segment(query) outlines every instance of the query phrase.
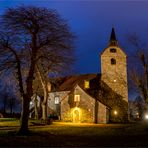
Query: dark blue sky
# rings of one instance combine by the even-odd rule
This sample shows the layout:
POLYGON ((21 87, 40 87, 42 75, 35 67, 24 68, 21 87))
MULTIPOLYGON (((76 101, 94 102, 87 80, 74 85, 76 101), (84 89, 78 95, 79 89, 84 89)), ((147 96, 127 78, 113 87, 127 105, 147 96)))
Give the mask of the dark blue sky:
POLYGON ((53 0, 55 1, 49 0, 24 0, 26 1, 20 0, 0 0, 0 13, 3 13, 4 10, 9 7, 14 7, 20 5, 30 5, 41 6, 57 10, 62 17, 66 19, 69 23, 73 32, 78 36, 76 43, 76 59, 75 70, 79 73, 93 73, 100 72, 99 54, 107 45, 109 38, 112 26, 115 26, 116 33, 119 43, 124 49, 128 54, 128 46, 126 43, 126 35, 131 32, 135 32, 139 33, 144 36, 148 34, 148 1, 115 1, 109 0, 111 1, 91 0, 53 0))
POLYGON ((97 0, 86 0, 88 1, 80 0, 53 0, 55 1, 49 0, 24 0, 26 1, 20 0, 0 0, 0 13, 3 13, 4 10, 9 7, 14 7, 20 5, 30 5, 41 6, 57 10, 60 15, 68 21, 70 25, 72 30, 78 37, 76 43, 76 57, 77 57, 75 66, 75 70, 79 73, 93 73, 100 72, 99 54, 107 45, 109 39, 110 33, 112 26, 116 27, 115 28, 117 37, 119 42, 122 47, 127 48, 124 50, 128 52, 127 47, 125 43, 126 34, 133 32, 137 32, 143 35, 148 33, 148 1, 123 1, 119 0, 114 1, 110 0, 111 1, 103 0, 105 1, 97 0))
MULTIPOLYGON (((127 34, 135 32, 138 33, 146 39, 148 35, 148 1, 136 0, 137 1, 131 0, 133 1, 127 0, 123 1, 119 0, 114 1, 112 0, 82 0, 27 0, 0 0, 0 14, 2 14, 6 8, 11 7, 22 5, 30 5, 41 6, 57 10, 60 15, 70 23, 71 29, 78 37, 76 43, 76 62, 74 68, 77 73, 96 73, 100 72, 100 58, 99 56, 102 50, 107 46, 112 26, 114 26, 119 43, 128 55, 131 47, 126 43, 127 34)), ((133 98, 134 92, 133 94, 133 90, 130 94, 129 98, 133 98)))

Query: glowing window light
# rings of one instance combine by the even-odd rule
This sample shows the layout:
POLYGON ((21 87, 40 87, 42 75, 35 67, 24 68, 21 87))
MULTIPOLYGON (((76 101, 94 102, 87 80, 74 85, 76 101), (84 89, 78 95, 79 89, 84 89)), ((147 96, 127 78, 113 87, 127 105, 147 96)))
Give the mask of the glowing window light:
POLYGON ((80 95, 75 95, 74 100, 75 102, 79 102, 80 100, 80 95))
POLYGON ((59 99, 60 101, 59 97, 60 96, 55 96, 55 104, 59 104, 59 99))
POLYGON ((145 117, 146 120, 148 120, 148 114, 146 114, 145 117))
POLYGON ((119 114, 118 113, 115 109, 114 114, 115 115, 119 114))
POLYGON ((86 89, 90 88, 90 85, 88 80, 85 80, 84 82, 84 86, 86 89))

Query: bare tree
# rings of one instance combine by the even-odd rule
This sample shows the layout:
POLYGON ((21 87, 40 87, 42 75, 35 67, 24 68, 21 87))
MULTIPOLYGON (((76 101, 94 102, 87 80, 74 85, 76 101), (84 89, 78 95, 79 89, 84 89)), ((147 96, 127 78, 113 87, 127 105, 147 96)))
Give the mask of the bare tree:
POLYGON ((136 34, 129 35, 129 39, 128 37, 129 42, 133 45, 134 49, 134 51, 132 53, 133 61, 129 63, 131 64, 128 66, 132 66, 130 73, 130 77, 132 81, 136 87, 136 89, 137 89, 147 105, 146 106, 146 110, 148 110, 148 56, 147 47, 144 41, 141 40, 137 34, 136 34))
POLYGON ((43 76, 43 72, 42 74, 38 66, 36 66, 36 68, 39 80, 40 80, 42 86, 44 97, 43 101, 42 102, 42 119, 45 120, 46 120, 47 116, 47 106, 48 92, 50 92, 50 89, 48 89, 48 85, 50 85, 51 87, 51 85, 48 81, 47 76, 43 76))
POLYGON ((71 33, 66 21, 59 16, 55 10, 51 10, 44 8, 36 7, 32 6, 26 7, 28 6, 22 6, 20 7, 7 9, 5 13, 1 17, 0 22, 1 26, 0 39, 0 70, 8 70, 15 71, 17 77, 19 88, 20 93, 22 98, 22 107, 21 124, 20 128, 19 133, 24 134, 28 134, 28 125, 29 107, 29 103, 33 94, 33 82, 35 75, 35 68, 37 64, 41 64, 44 63, 48 65, 46 65, 50 70, 50 64, 55 61, 51 59, 53 54, 58 56, 53 59, 58 59, 60 55, 64 59, 69 58, 72 53, 73 34, 71 33))

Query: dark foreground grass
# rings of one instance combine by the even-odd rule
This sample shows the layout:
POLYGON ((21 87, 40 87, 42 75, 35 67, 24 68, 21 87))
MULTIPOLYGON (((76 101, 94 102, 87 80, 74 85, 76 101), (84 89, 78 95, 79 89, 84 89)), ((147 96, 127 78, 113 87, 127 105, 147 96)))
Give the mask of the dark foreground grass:
POLYGON ((98 125, 92 124, 84 124, 60 123, 56 122, 51 125, 39 126, 35 126, 30 124, 30 132, 29 136, 21 136, 17 135, 17 131, 19 128, 19 121, 9 121, 5 122, 0 122, 0 147, 55 147, 148 147, 148 123, 118 124, 96 124, 98 125))

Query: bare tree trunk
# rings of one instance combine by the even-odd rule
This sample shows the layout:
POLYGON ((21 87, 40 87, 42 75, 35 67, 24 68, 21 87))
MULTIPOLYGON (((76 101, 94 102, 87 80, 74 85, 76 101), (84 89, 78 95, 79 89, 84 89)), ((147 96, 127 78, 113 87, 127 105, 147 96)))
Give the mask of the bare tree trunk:
POLYGON ((4 101, 3 108, 3 113, 6 113, 6 103, 4 101))
POLYGON ((29 133, 28 124, 29 109, 29 102, 30 100, 28 96, 26 95, 23 96, 23 100, 22 104, 23 102, 22 106, 21 121, 21 126, 19 130, 19 134, 21 134, 25 135, 29 133))
POLYGON ((10 111, 11 116, 13 111, 13 106, 11 104, 10 111))
POLYGON ((44 94, 44 98, 42 104, 42 119, 45 120, 46 120, 47 116, 47 109, 48 103, 47 105, 48 95, 48 88, 46 87, 48 87, 46 82, 43 78, 40 71, 38 66, 36 66, 37 72, 38 72, 38 76, 41 82, 44 94))
POLYGON ((42 119, 45 120, 46 120, 47 116, 47 106, 48 92, 46 87, 46 83, 45 83, 43 88, 44 90, 44 99, 42 103, 42 119))
POLYGON ((143 85, 144 89, 143 92, 142 90, 144 98, 146 103, 146 107, 145 108, 146 112, 148 112, 148 71, 147 67, 146 58, 143 52, 140 56, 141 61, 143 65, 144 71, 144 87, 143 85))
POLYGON ((46 108, 46 104, 43 103, 42 106, 42 119, 45 120, 46 120, 47 116, 46 108))
POLYGON ((35 94, 34 106, 35 112, 35 119, 38 119, 38 112, 37 99, 37 94, 35 94))
MULTIPOLYGON (((29 132, 28 126, 29 110, 29 106, 31 99, 31 98, 33 94, 33 90, 32 85, 33 81, 33 77, 35 66, 35 61, 33 59, 32 57, 32 59, 31 64, 28 76, 26 82, 26 93, 25 95, 23 91, 23 100, 22 109, 21 122, 21 126, 19 132, 19 133, 25 135, 23 134, 28 134, 29 132)), ((36 53, 32 54, 34 55, 35 58, 36 57, 36 53)))

